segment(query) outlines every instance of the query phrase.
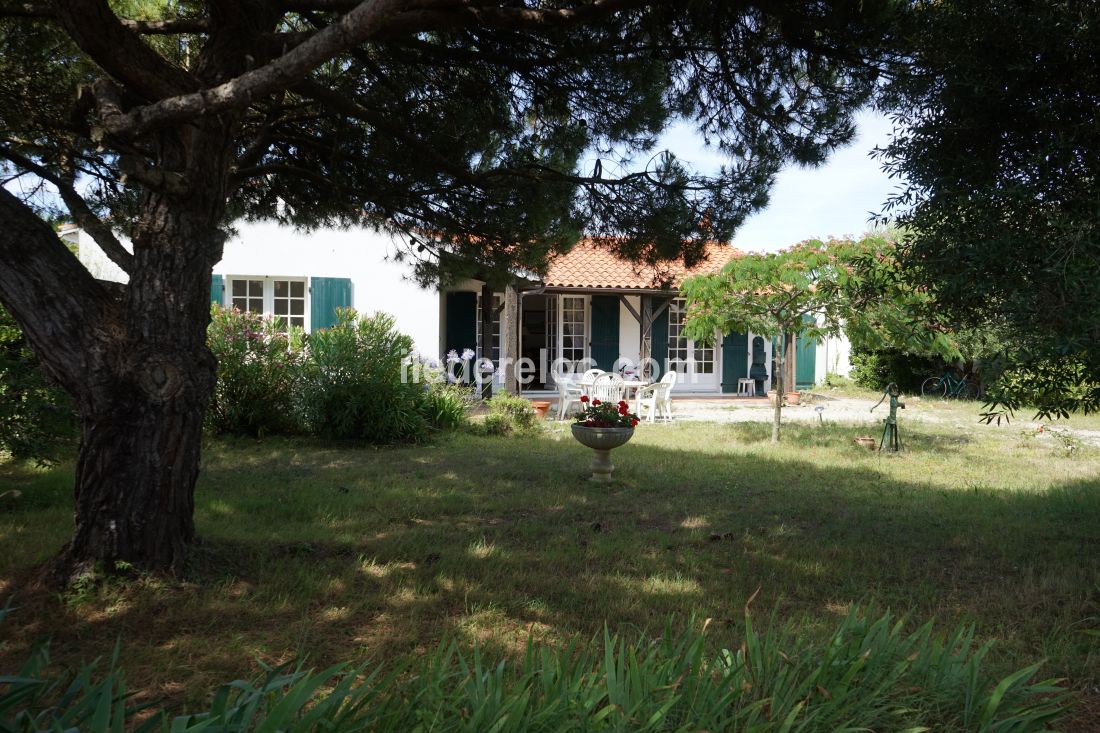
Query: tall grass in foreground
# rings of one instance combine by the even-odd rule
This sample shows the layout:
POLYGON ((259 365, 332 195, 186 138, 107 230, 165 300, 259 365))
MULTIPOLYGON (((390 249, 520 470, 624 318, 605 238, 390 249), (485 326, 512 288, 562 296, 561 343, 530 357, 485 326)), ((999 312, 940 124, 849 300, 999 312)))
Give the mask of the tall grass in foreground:
POLYGON ((529 644, 522 664, 486 666, 477 650, 465 654, 453 643, 440 645, 432 654, 391 665, 338 666, 319 672, 275 668, 257 683, 233 682, 218 689, 207 712, 172 717, 161 711, 134 726, 137 709, 128 708, 122 676, 113 669, 98 680, 87 667, 69 681, 43 676, 49 654, 41 645, 18 676, 0 678, 0 730, 185 731, 460 731, 505 733, 511 731, 841 731, 845 730, 1026 732, 1045 729, 1067 710, 1070 695, 1053 680, 1033 682, 1038 665, 1022 669, 1001 680, 990 679, 980 668, 989 646, 975 646, 973 628, 963 625, 945 635, 935 633, 929 623, 911 634, 890 614, 871 620, 853 610, 824 643, 805 640, 789 625, 758 632, 748 617, 741 646, 710 656, 704 652, 704 631, 666 632, 659 640, 628 643, 605 632, 602 643, 576 643, 560 650, 529 644))

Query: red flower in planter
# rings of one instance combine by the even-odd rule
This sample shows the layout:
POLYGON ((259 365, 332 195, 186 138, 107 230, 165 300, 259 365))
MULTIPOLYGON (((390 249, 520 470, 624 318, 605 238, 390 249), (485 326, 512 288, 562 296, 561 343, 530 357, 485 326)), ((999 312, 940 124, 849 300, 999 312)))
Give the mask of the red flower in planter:
POLYGON ((606 428, 630 428, 638 425, 638 416, 630 412, 629 405, 626 401, 620 401, 616 403, 604 402, 598 399, 589 400, 582 397, 583 409, 575 415, 576 423, 585 427, 606 428))

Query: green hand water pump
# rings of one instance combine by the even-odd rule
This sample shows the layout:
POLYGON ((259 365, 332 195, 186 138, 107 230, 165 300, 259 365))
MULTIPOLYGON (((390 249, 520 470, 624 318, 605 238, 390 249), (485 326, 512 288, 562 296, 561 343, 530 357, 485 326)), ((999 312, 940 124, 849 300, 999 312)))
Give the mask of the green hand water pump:
POLYGON ((898 401, 900 393, 897 383, 889 383, 882 397, 871 410, 872 412, 889 397, 889 415, 885 420, 883 435, 879 447, 879 451, 899 452, 901 448, 897 420, 897 408, 905 409, 905 404, 898 401))

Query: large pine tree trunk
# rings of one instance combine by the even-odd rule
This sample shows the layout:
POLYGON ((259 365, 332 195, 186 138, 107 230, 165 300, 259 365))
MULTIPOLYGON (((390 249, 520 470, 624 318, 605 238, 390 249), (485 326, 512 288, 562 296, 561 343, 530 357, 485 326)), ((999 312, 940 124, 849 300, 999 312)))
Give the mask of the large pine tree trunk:
POLYGON ((74 535, 57 562, 58 579, 65 581, 93 568, 97 563, 104 562, 108 570, 119 569, 122 565, 179 573, 183 569, 187 547, 194 540, 193 495, 198 472, 203 416, 213 380, 212 359, 201 353, 192 358, 133 360, 128 376, 113 375, 111 391, 115 397, 100 409, 87 411, 82 417, 82 434, 76 470, 74 535))
POLYGON ((83 425, 75 482, 75 533, 55 563, 55 576, 63 583, 97 566, 109 571, 124 567, 177 574, 184 566, 187 548, 194 538, 193 495, 198 474, 202 421, 215 383, 216 363, 206 344, 211 268, 221 258, 229 148, 223 124, 212 120, 206 128, 162 137, 160 169, 184 172, 187 185, 170 191, 146 190, 140 215, 130 231, 134 247, 128 284, 117 288, 94 280, 41 219, 9 193, 0 193, 0 300, 20 323, 48 373, 72 395, 83 425))
POLYGON ((72 539, 58 560, 57 571, 63 581, 100 563, 179 573, 183 569, 187 548, 194 538, 193 495, 198 474, 203 419, 216 379, 216 362, 205 341, 210 308, 210 271, 221 252, 220 201, 200 195, 181 199, 150 195, 145 198, 142 217, 134 229, 134 267, 122 306, 125 330, 108 336, 94 370, 80 389, 82 436, 76 471, 76 528, 72 539))

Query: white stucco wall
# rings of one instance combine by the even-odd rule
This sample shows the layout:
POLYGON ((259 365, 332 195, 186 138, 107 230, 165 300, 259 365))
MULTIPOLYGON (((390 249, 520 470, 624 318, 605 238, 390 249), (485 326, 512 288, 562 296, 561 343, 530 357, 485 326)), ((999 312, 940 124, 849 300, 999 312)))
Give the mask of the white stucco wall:
POLYGON ((838 337, 829 337, 818 344, 815 368, 815 379, 818 384, 822 383, 828 373, 834 373, 841 376, 847 377, 851 371, 850 357, 851 353, 851 345, 846 336, 842 335, 838 337))
MULTIPOLYGON (((71 230, 63 233, 63 238, 77 244, 79 258, 95 279, 124 283, 128 281, 128 275, 105 255, 89 234, 82 230, 71 230)), ((132 252, 132 244, 127 238, 120 238, 121 243, 127 250, 132 252)))
MULTIPOLYGON (((440 333, 440 306, 438 293, 433 289, 423 289, 411 280, 411 265, 388 260, 397 250, 397 243, 388 235, 360 227, 345 231, 329 229, 301 232, 272 223, 241 222, 236 225, 237 233, 225 243, 223 259, 213 268, 213 273, 227 277, 243 276, 300 278, 305 277, 348 277, 352 282, 353 307, 362 313, 385 311, 395 316, 398 328, 413 338, 418 351, 428 357, 438 357, 440 333)), ((79 237, 80 259, 96 278, 125 282, 126 275, 107 258, 86 233, 80 232, 79 237)))

